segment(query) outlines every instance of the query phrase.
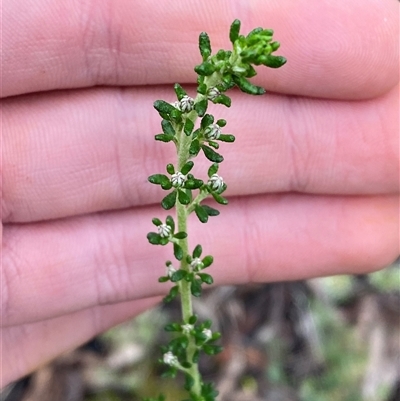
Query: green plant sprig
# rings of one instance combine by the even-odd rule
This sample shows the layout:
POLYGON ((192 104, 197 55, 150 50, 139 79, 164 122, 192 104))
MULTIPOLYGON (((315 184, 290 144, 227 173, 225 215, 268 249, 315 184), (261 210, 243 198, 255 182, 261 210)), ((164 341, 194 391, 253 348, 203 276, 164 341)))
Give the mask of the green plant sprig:
MULTIPOLYGON (((166 211, 175 207, 176 213, 175 219, 169 215, 164 222, 157 218, 152 220, 158 231, 148 233, 147 238, 151 244, 164 246, 170 243, 173 245, 173 254, 179 265, 175 266, 171 261, 166 261, 166 275, 159 277, 159 282, 169 282, 173 285, 164 301, 169 302, 179 295, 181 300, 182 321, 168 324, 164 329, 174 334, 172 340, 162 348, 163 355, 161 361, 167 368, 165 376, 174 377, 181 371, 185 378, 184 388, 188 391, 189 399, 184 401, 214 401, 218 393, 213 384, 204 382, 199 372, 198 365, 200 354, 215 355, 221 351, 222 347, 214 343, 220 338, 220 333, 211 331, 212 321, 199 322, 193 311, 192 297, 201 297, 203 285, 209 285, 213 283, 212 275, 204 272, 213 262, 213 257, 209 255, 202 257, 202 246, 197 244, 191 252, 189 248, 187 224, 189 215, 194 212, 201 223, 206 223, 210 217, 219 215, 220 211, 201 202, 211 196, 218 204, 225 205, 229 202, 222 196, 227 188, 225 181, 218 173, 219 164, 225 159, 217 151, 221 142, 231 143, 235 141, 235 136, 221 132, 227 123, 224 119, 216 120, 214 116, 206 113, 209 102, 231 107, 231 98, 225 94, 230 89, 236 86, 243 92, 254 95, 265 94, 264 88, 252 84, 248 79, 257 75, 254 66, 262 65, 273 68, 278 68, 285 64, 286 59, 272 54, 279 48, 280 44, 273 40, 273 31, 269 29, 257 28, 253 30, 246 36, 240 34, 240 21, 235 19, 230 28, 229 38, 233 46, 232 50, 220 50, 213 56, 208 33, 202 32, 199 37, 199 46, 202 62, 193 69, 198 73, 196 98, 191 98, 181 85, 175 83, 174 88, 177 99, 173 104, 163 100, 158 100, 153 104, 162 119, 161 124, 162 132, 154 137, 158 141, 174 143, 177 151, 177 161, 175 165, 171 163, 166 166, 166 172, 149 176, 150 183, 158 185, 169 193, 161 200, 161 205, 166 211), (201 152, 211 163, 207 173, 208 177, 206 181, 196 177, 191 172, 194 165, 193 159, 201 152), (200 123, 196 129, 196 123, 200 117, 200 123)), ((155 399, 147 399, 147 401, 161 401, 165 399, 162 395, 155 399)))

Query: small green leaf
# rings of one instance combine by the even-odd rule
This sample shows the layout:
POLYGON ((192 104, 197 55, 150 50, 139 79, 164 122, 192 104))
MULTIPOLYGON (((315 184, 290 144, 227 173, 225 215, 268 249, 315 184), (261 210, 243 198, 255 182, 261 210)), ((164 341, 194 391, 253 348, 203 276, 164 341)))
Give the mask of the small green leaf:
POLYGON ((210 285, 214 283, 212 276, 206 273, 198 273, 198 275, 202 282, 207 284, 210 285))
POLYGON ((217 173, 219 168, 219 164, 218 163, 214 163, 209 167, 208 172, 208 177, 211 177, 212 175, 217 173))
POLYGON ((220 339, 221 337, 221 333, 219 332, 215 332, 211 335, 213 336, 211 337, 210 341, 215 341, 220 339))
POLYGON ((208 219, 208 215, 206 211, 203 208, 203 207, 197 204, 195 206, 195 212, 199 220, 203 223, 207 223, 208 219))
POLYGON ((202 129, 201 131, 201 128, 199 128, 195 130, 192 135, 193 140, 197 138, 198 138, 198 137, 201 133, 202 129))
POLYGON ((217 216, 221 213, 218 210, 211 207, 207 205, 202 205, 203 209, 205 210, 209 217, 210 216, 217 216))
POLYGON ((208 143, 208 145, 216 149, 219 149, 219 144, 216 142, 209 140, 208 143))
POLYGON ((183 239, 187 238, 188 234, 185 232, 180 232, 176 233, 173 237, 177 239, 183 239))
POLYGON ((197 315, 194 315, 190 316, 190 317, 188 321, 189 324, 194 325, 197 321, 198 318, 197 315))
POLYGON ((207 85, 203 83, 201 85, 200 83, 197 89, 197 92, 203 95, 206 95, 207 93, 207 85))
POLYGON ((194 128, 194 124, 193 121, 188 118, 189 119, 186 119, 184 126, 184 131, 185 135, 190 136, 192 133, 194 128))
POLYGON ((163 283, 168 281, 171 279, 167 276, 161 276, 163 277, 159 277, 158 281, 161 283, 163 283))
POLYGON ((164 302, 168 303, 169 302, 170 302, 177 296, 179 292, 179 287, 177 286, 175 286, 171 288, 168 295, 165 297, 164 298, 164 302))
POLYGON ((210 255, 205 256, 202 260, 202 261, 204 268, 206 268, 210 266, 213 262, 213 257, 210 255))
POLYGON ((174 220, 172 216, 168 215, 166 219, 166 223, 171 229, 171 233, 173 234, 175 230, 175 224, 174 220))
POLYGON ((192 190, 197 189, 203 186, 204 184, 203 180, 197 179, 192 178, 194 179, 189 179, 185 182, 184 187, 184 188, 192 190))
POLYGON ((207 158, 208 159, 213 162, 220 163, 224 160, 223 156, 219 154, 209 147, 205 145, 201 145, 201 147, 204 153, 207 158))
POLYGON ((166 210, 173 208, 176 202, 177 191, 175 189, 174 191, 170 193, 166 196, 163 199, 161 203, 162 207, 166 210))
POLYGON ((172 282, 177 282, 181 280, 186 277, 187 272, 184 270, 180 269, 178 270, 172 274, 171 279, 172 282))
POLYGON ((251 78, 257 75, 257 73, 253 66, 250 64, 248 64, 246 70, 245 77, 247 78, 251 78))
POLYGON ((162 129, 164 133, 165 134, 170 137, 174 137, 176 133, 170 121, 163 119, 161 123, 162 129))
POLYGON ((186 275, 185 280, 188 282, 190 282, 194 280, 194 273, 190 273, 186 275))
POLYGON ((181 330, 181 325, 177 323, 168 323, 164 328, 165 331, 170 332, 180 332, 181 330))
POLYGON ((166 175, 162 174, 155 174, 148 177, 148 180, 150 183, 160 185, 164 183, 164 184, 170 181, 168 177, 166 175))
POLYGON ((179 101, 185 96, 187 96, 187 94, 185 90, 184 90, 180 84, 176 83, 175 82, 174 89, 176 94, 179 101))
POLYGON ((190 391, 193 386, 195 382, 193 378, 190 374, 186 373, 185 374, 185 379, 184 388, 185 390, 190 391))
POLYGON ((206 353, 208 355, 215 355, 223 351, 223 347, 215 345, 205 344, 204 344, 202 348, 205 354, 206 353))
POLYGON ((161 141, 166 143, 169 142, 173 140, 173 137, 169 136, 165 134, 159 134, 155 135, 155 140, 161 141))
POLYGON ((242 91, 249 94, 256 95, 261 95, 265 93, 265 89, 261 87, 254 85, 247 80, 246 78, 239 76, 233 75, 232 77, 235 83, 239 88, 242 91))
MULTIPOLYGON (((272 42, 271 41, 270 45, 272 49, 272 53, 273 52, 279 49, 280 45, 280 43, 276 41, 272 42)), ((280 56, 276 56, 274 57, 278 57, 280 56)))
POLYGON ((192 295, 196 297, 200 297, 202 292, 201 281, 197 279, 196 279, 191 282, 191 291, 192 295))
POLYGON ((163 246, 168 244, 169 242, 169 238, 163 237, 161 237, 160 240, 160 245, 164 245, 163 246))
POLYGON ((216 69, 215 65, 207 61, 205 61, 201 64, 197 65, 194 67, 194 71, 198 74, 202 76, 209 76, 213 74, 216 70, 216 69))
POLYGON ((213 383, 204 383, 202 386, 201 394, 205 399, 205 401, 215 401, 215 400, 219 393, 217 390, 215 390, 213 383))
POLYGON ((227 123, 228 122, 224 119, 221 119, 217 120, 216 124, 220 127, 225 127, 227 123))
POLYGON ((174 353, 178 353, 179 351, 184 350, 188 347, 189 343, 188 338, 185 336, 182 336, 175 338, 169 342, 169 347, 174 353))
POLYGON ((189 151, 190 155, 195 156, 200 152, 200 148, 201 149, 199 140, 195 139, 197 140, 193 140, 190 146, 189 151))
POLYGON ((287 61, 285 57, 280 56, 266 55, 267 56, 262 56, 266 58, 264 59, 262 59, 262 64, 271 68, 279 68, 284 65, 287 61))
POLYGON ((180 123, 182 119, 182 113, 181 111, 174 108, 174 109, 170 114, 171 120, 173 120, 175 122, 180 123))
POLYGON ((190 203, 191 199, 191 197, 185 192, 187 191, 179 190, 178 191, 178 198, 180 203, 184 205, 188 205, 190 203))
POLYGON ((153 232, 149 232, 147 235, 147 238, 150 244, 156 245, 160 245, 161 236, 157 233, 153 232))
POLYGON ((215 57, 220 61, 228 60, 231 54, 231 51, 226 51, 222 49, 221 49, 216 53, 215 57))
POLYGON ((152 221, 153 224, 157 226, 159 226, 163 223, 162 222, 161 220, 157 218, 153 218, 152 221))
POLYGON ((218 95, 220 96, 215 97, 212 101, 213 103, 218 104, 222 104, 226 106, 226 107, 230 107, 231 105, 231 98, 223 94, 218 95))
POLYGON ((184 368, 189 369, 191 369, 189 368, 193 365, 191 363, 187 361, 183 361, 182 363, 181 361, 181 364, 184 368))
POLYGON ((194 165, 195 164, 191 161, 189 161, 185 163, 181 170, 181 173, 185 175, 186 175, 190 172, 194 165))
POLYGON ((204 328, 210 329, 212 325, 212 321, 209 319, 205 320, 201 325, 202 330, 204 328))
POLYGON ((156 100, 153 105, 156 110, 161 114, 168 114, 168 115, 174 110, 176 110, 172 105, 163 100, 156 100))
POLYGON ((206 112, 208 104, 206 97, 195 104, 194 108, 198 115, 198 116, 202 117, 206 112))
POLYGON ((174 255, 178 261, 182 260, 183 256, 183 250, 181 246, 175 243, 173 245, 174 253, 174 255))
POLYGON ((241 23, 240 20, 236 19, 235 19, 231 25, 230 28, 229 37, 232 44, 238 39, 240 30, 241 23))
POLYGON ((199 49, 202 57, 204 61, 205 60, 210 56, 212 51, 211 48, 210 40, 208 35, 206 32, 202 32, 199 36, 199 49))
POLYGON ((171 189, 172 188, 172 184, 170 180, 168 181, 166 181, 161 184, 162 189, 167 190, 171 189))
POLYGON ((263 32, 263 28, 262 27, 258 27, 256 28, 249 32, 249 33, 246 37, 246 39, 251 39, 251 38, 256 36, 260 33, 263 32))
POLYGON ((219 138, 217 139, 223 142, 227 142, 231 143, 235 141, 235 136, 230 134, 220 134, 219 138))
MULTIPOLYGON (((170 367, 165 371, 161 374, 162 379, 163 378, 175 378, 178 372, 176 368, 170 367)), ((170 302, 172 299, 167 300, 167 297, 165 297, 164 300, 164 302, 170 302)), ((154 401, 154 400, 150 400, 150 401, 154 401)), ((162 362, 162 360, 159 361, 162 362)), ((160 401, 158 400, 156 400, 156 401, 160 401)), ((164 401, 163 399, 162 401, 164 401)))
POLYGON ((175 169, 173 164, 167 164, 166 169, 168 173, 172 175, 173 174, 175 173, 175 169))
POLYGON ((202 247, 199 243, 194 249, 192 255, 193 258, 199 258, 201 255, 202 251, 202 247))
POLYGON ((214 192, 211 192, 211 194, 216 202, 223 205, 227 205, 228 204, 228 200, 224 198, 220 195, 214 192))
POLYGON ((214 120, 214 116, 209 114, 205 114, 202 119, 201 121, 201 125, 200 125, 202 129, 204 129, 208 127, 209 125, 213 124, 214 120))

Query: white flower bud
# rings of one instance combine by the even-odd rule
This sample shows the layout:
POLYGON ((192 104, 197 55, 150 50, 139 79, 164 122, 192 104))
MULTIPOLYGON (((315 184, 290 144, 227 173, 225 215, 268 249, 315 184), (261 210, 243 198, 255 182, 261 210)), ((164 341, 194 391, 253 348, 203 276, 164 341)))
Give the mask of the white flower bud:
POLYGON ((221 128, 216 124, 211 124, 205 129, 204 134, 207 140, 215 140, 219 138, 221 134, 221 128))
POLYGON ((207 96, 209 100, 213 100, 218 96, 221 94, 219 90, 215 87, 211 88, 210 88, 207 93, 207 96))
POLYGON ((158 226, 158 232, 161 237, 166 238, 170 236, 171 231, 171 227, 165 224, 162 224, 158 226))
POLYGON ((202 260, 199 258, 194 258, 190 264, 192 270, 196 271, 202 269, 204 265, 203 264, 202 260))
POLYGON ((217 174, 213 174, 210 178, 209 177, 208 184, 213 190, 218 191, 222 189, 224 185, 224 182, 222 177, 217 174))
POLYGON ((166 269, 166 275, 171 278, 173 274, 178 270, 174 268, 172 264, 169 264, 166 269))
POLYGON ((187 177, 183 174, 181 172, 177 172, 171 175, 171 182, 174 187, 182 187, 186 181, 187 177))
POLYGON ((210 329, 206 329, 206 328, 202 330, 202 335, 203 333, 206 337, 206 341, 210 340, 212 336, 212 331, 210 329))
POLYGON ((190 332, 194 327, 193 325, 189 324, 185 324, 181 326, 182 328, 183 333, 185 334, 189 334, 190 332))
POLYGON ((189 112, 193 110, 194 106, 194 99, 186 95, 180 100, 179 105, 179 109, 183 112, 189 112))
POLYGON ((173 366, 179 365, 178 364, 178 358, 170 351, 163 355, 163 362, 168 365, 173 366))

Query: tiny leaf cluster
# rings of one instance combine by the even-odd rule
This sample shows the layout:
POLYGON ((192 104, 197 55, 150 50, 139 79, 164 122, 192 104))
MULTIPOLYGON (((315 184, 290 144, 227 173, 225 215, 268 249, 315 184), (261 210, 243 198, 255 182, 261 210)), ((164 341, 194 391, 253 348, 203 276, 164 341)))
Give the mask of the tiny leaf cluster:
MULTIPOLYGON (((174 86, 176 101, 156 100, 154 106, 161 118, 161 132, 155 136, 155 140, 175 144, 177 159, 175 163, 168 163, 164 172, 151 175, 148 179, 150 183, 157 185, 166 192, 161 201, 162 209, 169 210, 175 208, 176 216, 168 215, 164 221, 156 217, 152 221, 157 230, 149 233, 147 237, 150 244, 164 246, 171 244, 176 262, 168 260, 165 264, 167 273, 159 278, 159 283, 170 283, 170 290, 164 299, 167 303, 180 295, 182 312, 182 321, 169 323, 164 329, 173 335, 168 344, 162 347, 162 357, 159 361, 166 366, 165 376, 175 377, 179 371, 184 375, 185 382, 184 387, 190 396, 186 401, 214 401, 218 393, 213 384, 204 382, 198 370, 198 362, 201 354, 214 355, 223 349, 215 343, 220 337, 220 333, 211 331, 212 324, 210 320, 199 322, 193 310, 191 297, 201 297, 203 286, 213 284, 213 276, 203 271, 213 264, 213 258, 210 254, 202 257, 202 246, 198 243, 191 252, 189 249, 187 223, 189 215, 194 213, 201 223, 207 223, 210 217, 219 216, 219 210, 205 203, 204 199, 211 198, 219 205, 227 205, 228 201, 223 195, 227 188, 227 184, 219 174, 219 166, 225 160, 220 151, 220 143, 233 143, 235 139, 234 135, 224 132, 227 122, 224 118, 217 119, 207 111, 210 103, 231 107, 231 98, 225 93, 236 86, 246 94, 261 95, 265 93, 264 89, 251 83, 249 79, 257 75, 254 66, 262 65, 273 68, 278 68, 285 64, 286 59, 272 54, 280 47, 279 43, 273 40, 273 33, 271 29, 256 28, 246 36, 240 34, 240 21, 235 19, 230 28, 229 37, 232 44, 232 50, 220 50, 213 55, 209 35, 203 31, 199 37, 199 48, 202 61, 193 68, 197 75, 197 90, 193 98, 178 82, 174 86), (201 153, 210 163, 206 177, 197 177, 192 173, 194 165, 193 161, 201 153)), ((165 397, 161 396, 146 401, 164 401, 165 397)))

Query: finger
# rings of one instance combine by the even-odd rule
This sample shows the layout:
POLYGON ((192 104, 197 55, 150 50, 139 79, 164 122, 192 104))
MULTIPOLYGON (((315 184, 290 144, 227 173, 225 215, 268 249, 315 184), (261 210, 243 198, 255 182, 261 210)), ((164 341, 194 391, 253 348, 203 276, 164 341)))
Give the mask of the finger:
POLYGON ((112 305, 98 306, 52 319, 33 323, 9 327, 1 329, 2 345, 2 365, 8 368, 2 371, 1 382, 3 386, 37 369, 64 352, 71 350, 84 343, 103 331, 128 319, 135 316, 159 302, 159 298, 151 298, 149 299, 139 300, 112 305))
MULTIPOLYGON (((164 172, 166 163, 175 161, 174 145, 154 141, 154 135, 161 131, 159 117, 151 105, 156 97, 173 101, 170 90, 136 89, 132 90, 96 89, 84 91, 55 93, 50 96, 28 97, 5 101, 3 123, 4 130, 3 153, 3 221, 22 222, 49 219, 158 202, 162 196, 162 191, 148 183, 147 177, 152 174, 164 172)), ((222 145, 221 152, 226 159, 219 170, 229 186, 228 195, 244 195, 261 193, 295 191, 308 193, 359 194, 397 193, 399 184, 398 88, 378 99, 355 102, 343 102, 271 95, 255 98, 233 92, 234 109, 218 108, 216 115, 227 119, 228 124, 224 131, 234 133, 237 139, 235 145, 222 145)), ((195 164, 202 179, 208 161, 198 157, 195 164)))
MULTIPOLYGON (((205 227, 196 221, 191 222, 189 240, 191 249, 198 243, 203 245, 204 253, 215 256, 215 264, 209 269, 218 284, 231 284, 302 279, 306 277, 345 273, 362 273, 384 266, 396 258, 399 252, 398 197, 330 197, 287 194, 234 199, 231 205, 205 227)), ((155 230, 150 218, 165 216, 158 207, 152 207, 62 220, 53 222, 6 226, 4 230, 3 268, 1 281, 3 297, 2 311, 3 325, 14 325, 24 322, 46 319, 99 305, 149 297, 165 293, 168 285, 157 283, 157 278, 165 274, 165 260, 173 260, 171 247, 156 247, 147 243, 145 233, 155 230)))
POLYGON ((4 8, 3 29, 3 96, 65 88, 73 88, 100 85, 141 85, 180 82, 195 82, 193 67, 200 62, 196 40, 201 31, 209 31, 214 48, 229 46, 228 33, 230 23, 239 16, 243 21, 243 30, 245 34, 255 27, 261 25, 275 30, 275 38, 282 43, 280 53, 290 61, 280 71, 262 71, 259 83, 270 90, 293 94, 334 98, 368 98, 382 94, 398 83, 398 3, 392 0, 354 0, 346 3, 346 8, 339 2, 322 2, 318 0, 282 0, 278 2, 268 2, 255 0, 243 2, 209 1, 175 1, 167 7, 160 7, 159 1, 134 2, 126 0, 111 3, 105 0, 93 2, 49 0, 18 0, 7 2, 4 8))

